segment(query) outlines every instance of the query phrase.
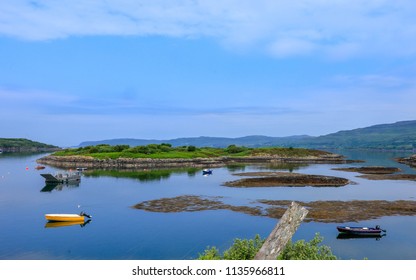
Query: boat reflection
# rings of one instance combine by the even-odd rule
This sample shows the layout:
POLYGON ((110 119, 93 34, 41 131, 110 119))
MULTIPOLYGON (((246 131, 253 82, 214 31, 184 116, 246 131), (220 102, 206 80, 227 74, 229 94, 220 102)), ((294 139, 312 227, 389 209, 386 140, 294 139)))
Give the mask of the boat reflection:
POLYGON ((386 234, 374 235, 361 235, 353 234, 343 233, 339 233, 337 237, 337 239, 376 239, 377 241, 381 239, 382 237, 386 236, 386 234))
POLYGON ((44 192, 50 192, 54 190, 58 191, 62 191, 65 188, 74 188, 79 187, 79 183, 75 183, 71 184, 47 184, 39 191, 44 192))
POLYGON ((89 223, 91 222, 91 219, 89 219, 84 222, 85 221, 49 221, 45 224, 45 228, 54 228, 70 226, 79 225, 80 227, 84 227, 89 223))

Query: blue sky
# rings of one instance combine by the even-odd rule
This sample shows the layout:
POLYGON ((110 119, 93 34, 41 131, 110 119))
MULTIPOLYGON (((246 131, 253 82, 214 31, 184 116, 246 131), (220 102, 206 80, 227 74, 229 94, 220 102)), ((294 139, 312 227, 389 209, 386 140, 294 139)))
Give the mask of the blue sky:
POLYGON ((377 124, 416 119, 416 17, 416 2, 404 0, 399 1, 375 0, 363 1, 323 0, 283 1, 272 0, 174 1, 109 0, 105 1, 0 0, 0 137, 21 137, 61 146, 73 146, 83 141, 119 138, 165 139, 204 136, 237 137, 251 135, 284 136, 306 134, 315 136, 377 124))

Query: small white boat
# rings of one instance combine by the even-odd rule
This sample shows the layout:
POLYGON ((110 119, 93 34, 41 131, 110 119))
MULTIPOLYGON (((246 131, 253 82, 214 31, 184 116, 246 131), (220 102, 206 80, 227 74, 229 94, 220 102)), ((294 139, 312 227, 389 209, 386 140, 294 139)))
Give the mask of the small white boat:
POLYGON ((81 212, 80 214, 45 214, 46 221, 47 220, 53 222, 84 222, 85 217, 90 218, 91 218, 91 216, 85 213, 81 212))

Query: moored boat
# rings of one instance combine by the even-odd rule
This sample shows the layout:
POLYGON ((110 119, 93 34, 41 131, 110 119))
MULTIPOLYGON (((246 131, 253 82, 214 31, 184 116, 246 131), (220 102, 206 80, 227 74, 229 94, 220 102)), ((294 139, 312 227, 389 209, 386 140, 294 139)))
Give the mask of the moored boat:
POLYGON ((85 213, 81 212, 80 214, 45 214, 45 216, 46 220, 54 222, 84 222, 85 217, 90 218, 91 218, 91 216, 85 213))
POLYGON ((203 175, 212 175, 212 169, 205 169, 202 171, 203 175))
POLYGON ((45 183, 47 184, 70 183, 75 183, 80 182, 81 178, 81 172, 77 171, 79 172, 67 173, 59 173, 54 176, 54 175, 47 173, 49 174, 40 174, 41 176, 45 178, 45 183))
POLYGON ((359 227, 341 226, 337 226, 337 229, 340 233, 352 235, 369 236, 377 236, 381 235, 382 232, 386 232, 386 230, 381 229, 380 226, 377 225, 376 227, 359 227))

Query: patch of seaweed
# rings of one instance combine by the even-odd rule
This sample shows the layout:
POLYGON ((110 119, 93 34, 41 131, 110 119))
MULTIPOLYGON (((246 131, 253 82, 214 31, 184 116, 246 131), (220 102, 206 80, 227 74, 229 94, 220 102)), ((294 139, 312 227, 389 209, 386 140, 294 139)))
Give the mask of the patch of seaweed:
POLYGON ((342 171, 353 172, 357 172, 363 174, 392 174, 398 172, 402 171, 401 170, 400 168, 393 167, 373 166, 367 166, 363 167, 358 167, 338 168, 333 168, 332 170, 342 171))
MULTIPOLYGON (((370 201, 360 200, 355 200, 351 201, 324 201, 302 202, 297 202, 301 205, 307 208, 309 212, 304 222, 312 221, 329 223, 334 222, 349 222, 379 218, 385 216, 394 216, 398 215, 405 216, 412 216, 416 215, 416 201, 412 201, 400 200, 396 201, 374 200, 370 201)), ((290 201, 260 200, 260 202, 273 207, 267 209, 267 216, 275 218, 280 218, 284 212, 286 208, 290 205, 290 201)))
MULTIPOLYGON (((328 201, 296 202, 310 210, 304 221, 305 222, 312 222, 334 223, 353 222, 374 219, 386 216, 412 216, 416 215, 416 201, 399 200, 395 201, 375 200, 370 201, 362 200, 354 200, 352 201, 328 201)), ((169 198, 165 198, 141 202, 133 206, 133 208, 153 212, 173 213, 178 212, 190 212, 212 210, 229 210, 255 216, 266 216, 273 218, 280 219, 290 205, 292 201, 288 200, 259 200, 255 202, 265 205, 255 207, 228 205, 219 200, 223 197, 203 197, 188 195, 169 198)))
POLYGON ((242 213, 253 215, 262 215, 262 211, 259 207, 237 206, 229 205, 217 200, 222 197, 203 198, 198 196, 185 195, 171 198, 164 198, 155 200, 145 201, 137 204, 133 206, 133 208, 145 210, 145 211, 156 212, 172 213, 177 212, 190 212, 212 210, 229 210, 242 213))
POLYGON ((226 182, 222 185, 230 187, 280 187, 284 186, 289 187, 303 187, 307 186, 320 187, 336 187, 345 186, 351 182, 347 179, 338 177, 317 175, 302 174, 298 173, 284 172, 248 172, 244 173, 238 173, 233 175, 240 176, 257 176, 259 177, 248 178, 232 181, 226 182))
POLYGON ((363 178, 371 180, 401 180, 416 181, 416 175, 414 174, 368 174, 364 175, 356 176, 362 178, 363 178))

